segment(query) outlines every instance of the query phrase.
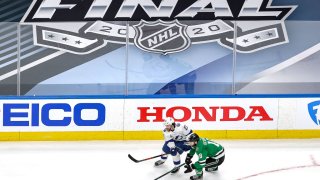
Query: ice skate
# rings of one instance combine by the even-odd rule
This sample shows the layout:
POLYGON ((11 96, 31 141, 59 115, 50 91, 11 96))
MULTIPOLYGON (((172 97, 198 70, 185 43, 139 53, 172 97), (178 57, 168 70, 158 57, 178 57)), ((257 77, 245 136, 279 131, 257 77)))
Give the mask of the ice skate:
POLYGON ((155 166, 159 166, 163 164, 164 164, 165 160, 159 159, 161 160, 159 160, 155 162, 155 166))

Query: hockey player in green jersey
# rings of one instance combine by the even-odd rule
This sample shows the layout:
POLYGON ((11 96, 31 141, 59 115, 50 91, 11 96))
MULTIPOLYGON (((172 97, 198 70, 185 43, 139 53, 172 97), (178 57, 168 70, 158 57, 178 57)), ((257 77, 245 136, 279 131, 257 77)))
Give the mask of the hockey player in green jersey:
POLYGON ((201 138, 195 133, 191 133, 187 138, 187 143, 192 147, 187 156, 185 160, 186 165, 184 167, 188 169, 184 172, 186 173, 190 173, 194 168, 196 172, 196 175, 190 177, 191 180, 198 180, 202 179, 203 175, 203 168, 205 168, 205 171, 210 172, 216 171, 218 170, 218 166, 222 164, 224 161, 225 157, 224 148, 219 144, 215 142, 211 141, 206 138, 201 138), (199 159, 194 163, 192 165, 192 157, 195 155, 193 154, 197 154, 199 159))

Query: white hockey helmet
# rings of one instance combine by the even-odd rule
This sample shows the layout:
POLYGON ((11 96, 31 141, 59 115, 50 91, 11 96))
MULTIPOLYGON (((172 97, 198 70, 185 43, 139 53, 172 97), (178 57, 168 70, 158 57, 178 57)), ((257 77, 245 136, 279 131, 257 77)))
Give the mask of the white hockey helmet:
POLYGON ((164 120, 164 126, 170 125, 174 125, 175 123, 173 118, 170 117, 164 120))

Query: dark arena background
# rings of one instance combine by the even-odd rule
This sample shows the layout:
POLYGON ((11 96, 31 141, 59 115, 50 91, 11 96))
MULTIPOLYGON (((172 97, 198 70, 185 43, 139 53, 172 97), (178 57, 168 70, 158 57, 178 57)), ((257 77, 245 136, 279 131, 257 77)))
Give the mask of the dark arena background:
MULTIPOLYGON (((301 179, 316 180, 320 178, 320 80, 319 76, 320 58, 320 0, 26 0, 0 0, 0 168, 0 179, 7 180, 107 179, 137 179, 141 180, 160 179, 189 179, 198 172, 185 173, 184 163, 188 152, 181 153, 176 141, 187 140, 186 134, 172 135, 181 128, 196 133, 202 138, 207 138, 224 147, 225 160, 214 172, 203 171, 202 179, 233 180, 301 179), (165 125, 170 118, 175 129, 167 140, 165 125), (165 155, 169 155, 168 160, 160 166, 155 166, 156 161, 165 155), (181 170, 173 174, 173 168, 179 166, 181 170), (167 144, 174 140, 176 148, 167 144), (172 155, 174 150, 182 155, 172 155), (168 147, 171 153, 165 152, 168 147)), ((197 166, 201 164, 196 154, 191 161, 197 166)))

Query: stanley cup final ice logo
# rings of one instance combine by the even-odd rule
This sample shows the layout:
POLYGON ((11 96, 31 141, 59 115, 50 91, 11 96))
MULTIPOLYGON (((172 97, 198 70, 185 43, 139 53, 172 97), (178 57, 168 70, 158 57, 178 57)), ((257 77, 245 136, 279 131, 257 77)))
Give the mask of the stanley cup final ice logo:
POLYGON ((286 43, 288 39, 284 21, 294 10, 297 6, 271 6, 273 0, 245 0, 240 2, 236 0, 88 0, 84 1, 64 0, 34 0, 21 21, 24 25, 32 25, 35 45, 37 45, 78 54, 87 54, 95 51, 111 43, 122 44, 131 44, 145 51, 165 54, 179 52, 185 50, 193 44, 216 42, 222 46, 231 49, 235 47, 238 52, 249 53, 286 43), (234 39, 235 31, 238 36, 234 39))
POLYGON ((320 101, 314 101, 316 102, 312 102, 308 104, 308 111, 311 118, 316 125, 320 125, 320 101))

